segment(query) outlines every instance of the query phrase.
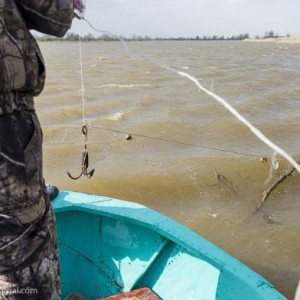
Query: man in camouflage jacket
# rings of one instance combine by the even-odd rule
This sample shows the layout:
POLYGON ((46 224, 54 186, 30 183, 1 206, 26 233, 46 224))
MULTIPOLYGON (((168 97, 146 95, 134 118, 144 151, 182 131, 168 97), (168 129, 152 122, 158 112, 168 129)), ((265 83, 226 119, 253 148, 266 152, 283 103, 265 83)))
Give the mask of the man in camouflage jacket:
POLYGON ((34 29, 41 32, 57 36, 63 36, 70 27, 74 14, 74 8, 81 9, 81 1, 65 0, 0 0, 0 299, 23 299, 58 300, 60 296, 60 279, 54 215, 45 189, 42 174, 42 135, 40 125, 34 110, 34 104, 33 97, 39 95, 43 89, 45 80, 45 68, 39 48, 29 29, 34 29))

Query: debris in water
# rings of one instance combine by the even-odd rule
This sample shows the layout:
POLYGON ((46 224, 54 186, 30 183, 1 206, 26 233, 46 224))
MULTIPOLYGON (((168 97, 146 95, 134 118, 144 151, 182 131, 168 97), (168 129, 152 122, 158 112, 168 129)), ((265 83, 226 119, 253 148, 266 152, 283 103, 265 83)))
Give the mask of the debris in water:
POLYGON ((224 187, 225 193, 226 195, 226 189, 228 189, 236 196, 237 189, 235 185, 228 179, 223 175, 220 172, 219 174, 215 168, 214 172, 217 178, 219 184, 220 184, 224 187))
POLYGON ((275 182, 266 190, 263 192, 263 196, 260 203, 257 206, 257 210, 260 210, 263 205, 274 189, 285 180, 290 176, 292 176, 295 174, 296 170, 296 169, 294 166, 290 171, 283 175, 275 182))

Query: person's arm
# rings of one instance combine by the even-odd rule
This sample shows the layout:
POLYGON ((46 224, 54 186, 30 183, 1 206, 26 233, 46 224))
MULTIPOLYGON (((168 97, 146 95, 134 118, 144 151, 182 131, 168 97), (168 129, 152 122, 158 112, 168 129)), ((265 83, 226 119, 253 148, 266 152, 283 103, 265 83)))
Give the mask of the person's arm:
POLYGON ((19 7, 21 13, 29 29, 33 29, 40 32, 51 35, 62 37, 67 31, 71 26, 72 21, 74 16, 74 0, 16 0, 19 7))

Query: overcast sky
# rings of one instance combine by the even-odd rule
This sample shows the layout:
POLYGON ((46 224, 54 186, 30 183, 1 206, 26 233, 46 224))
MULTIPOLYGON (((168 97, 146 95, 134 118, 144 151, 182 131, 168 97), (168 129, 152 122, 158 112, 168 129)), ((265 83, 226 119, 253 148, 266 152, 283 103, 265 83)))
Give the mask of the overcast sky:
MULTIPOLYGON (((266 31, 272 30, 276 33, 283 35, 287 34, 300 36, 300 0, 86 0, 86 6, 85 17, 96 27, 101 30, 107 30, 117 35, 128 37, 136 35, 155 37, 190 37, 216 35, 225 37, 235 35, 242 33, 248 33, 253 37, 257 35, 263 36, 266 31)), ((99 34, 89 28, 85 22, 75 20, 71 31, 83 34, 89 32, 96 36, 99 34)))

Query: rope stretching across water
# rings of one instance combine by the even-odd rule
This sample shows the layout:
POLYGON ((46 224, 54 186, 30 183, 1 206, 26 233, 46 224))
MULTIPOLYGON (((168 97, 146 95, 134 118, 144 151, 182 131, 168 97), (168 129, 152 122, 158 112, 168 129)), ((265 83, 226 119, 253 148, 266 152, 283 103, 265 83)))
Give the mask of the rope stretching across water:
MULTIPOLYGON (((285 151, 269 139, 258 129, 254 126, 234 108, 227 102, 223 98, 204 87, 203 87, 197 79, 191 75, 185 72, 179 71, 173 68, 148 60, 148 62, 178 75, 186 78, 192 82, 201 90, 221 104, 241 122, 250 129, 253 134, 270 148, 276 153, 280 155, 288 161, 296 170, 300 175, 300 165, 285 151)), ((121 41, 126 51, 130 56, 132 58, 136 60, 137 56, 133 57, 128 48, 126 43, 122 37, 118 36, 107 31, 99 30, 94 27, 87 19, 83 17, 83 18, 92 29, 98 32, 110 34, 111 36, 115 37, 121 41)))

